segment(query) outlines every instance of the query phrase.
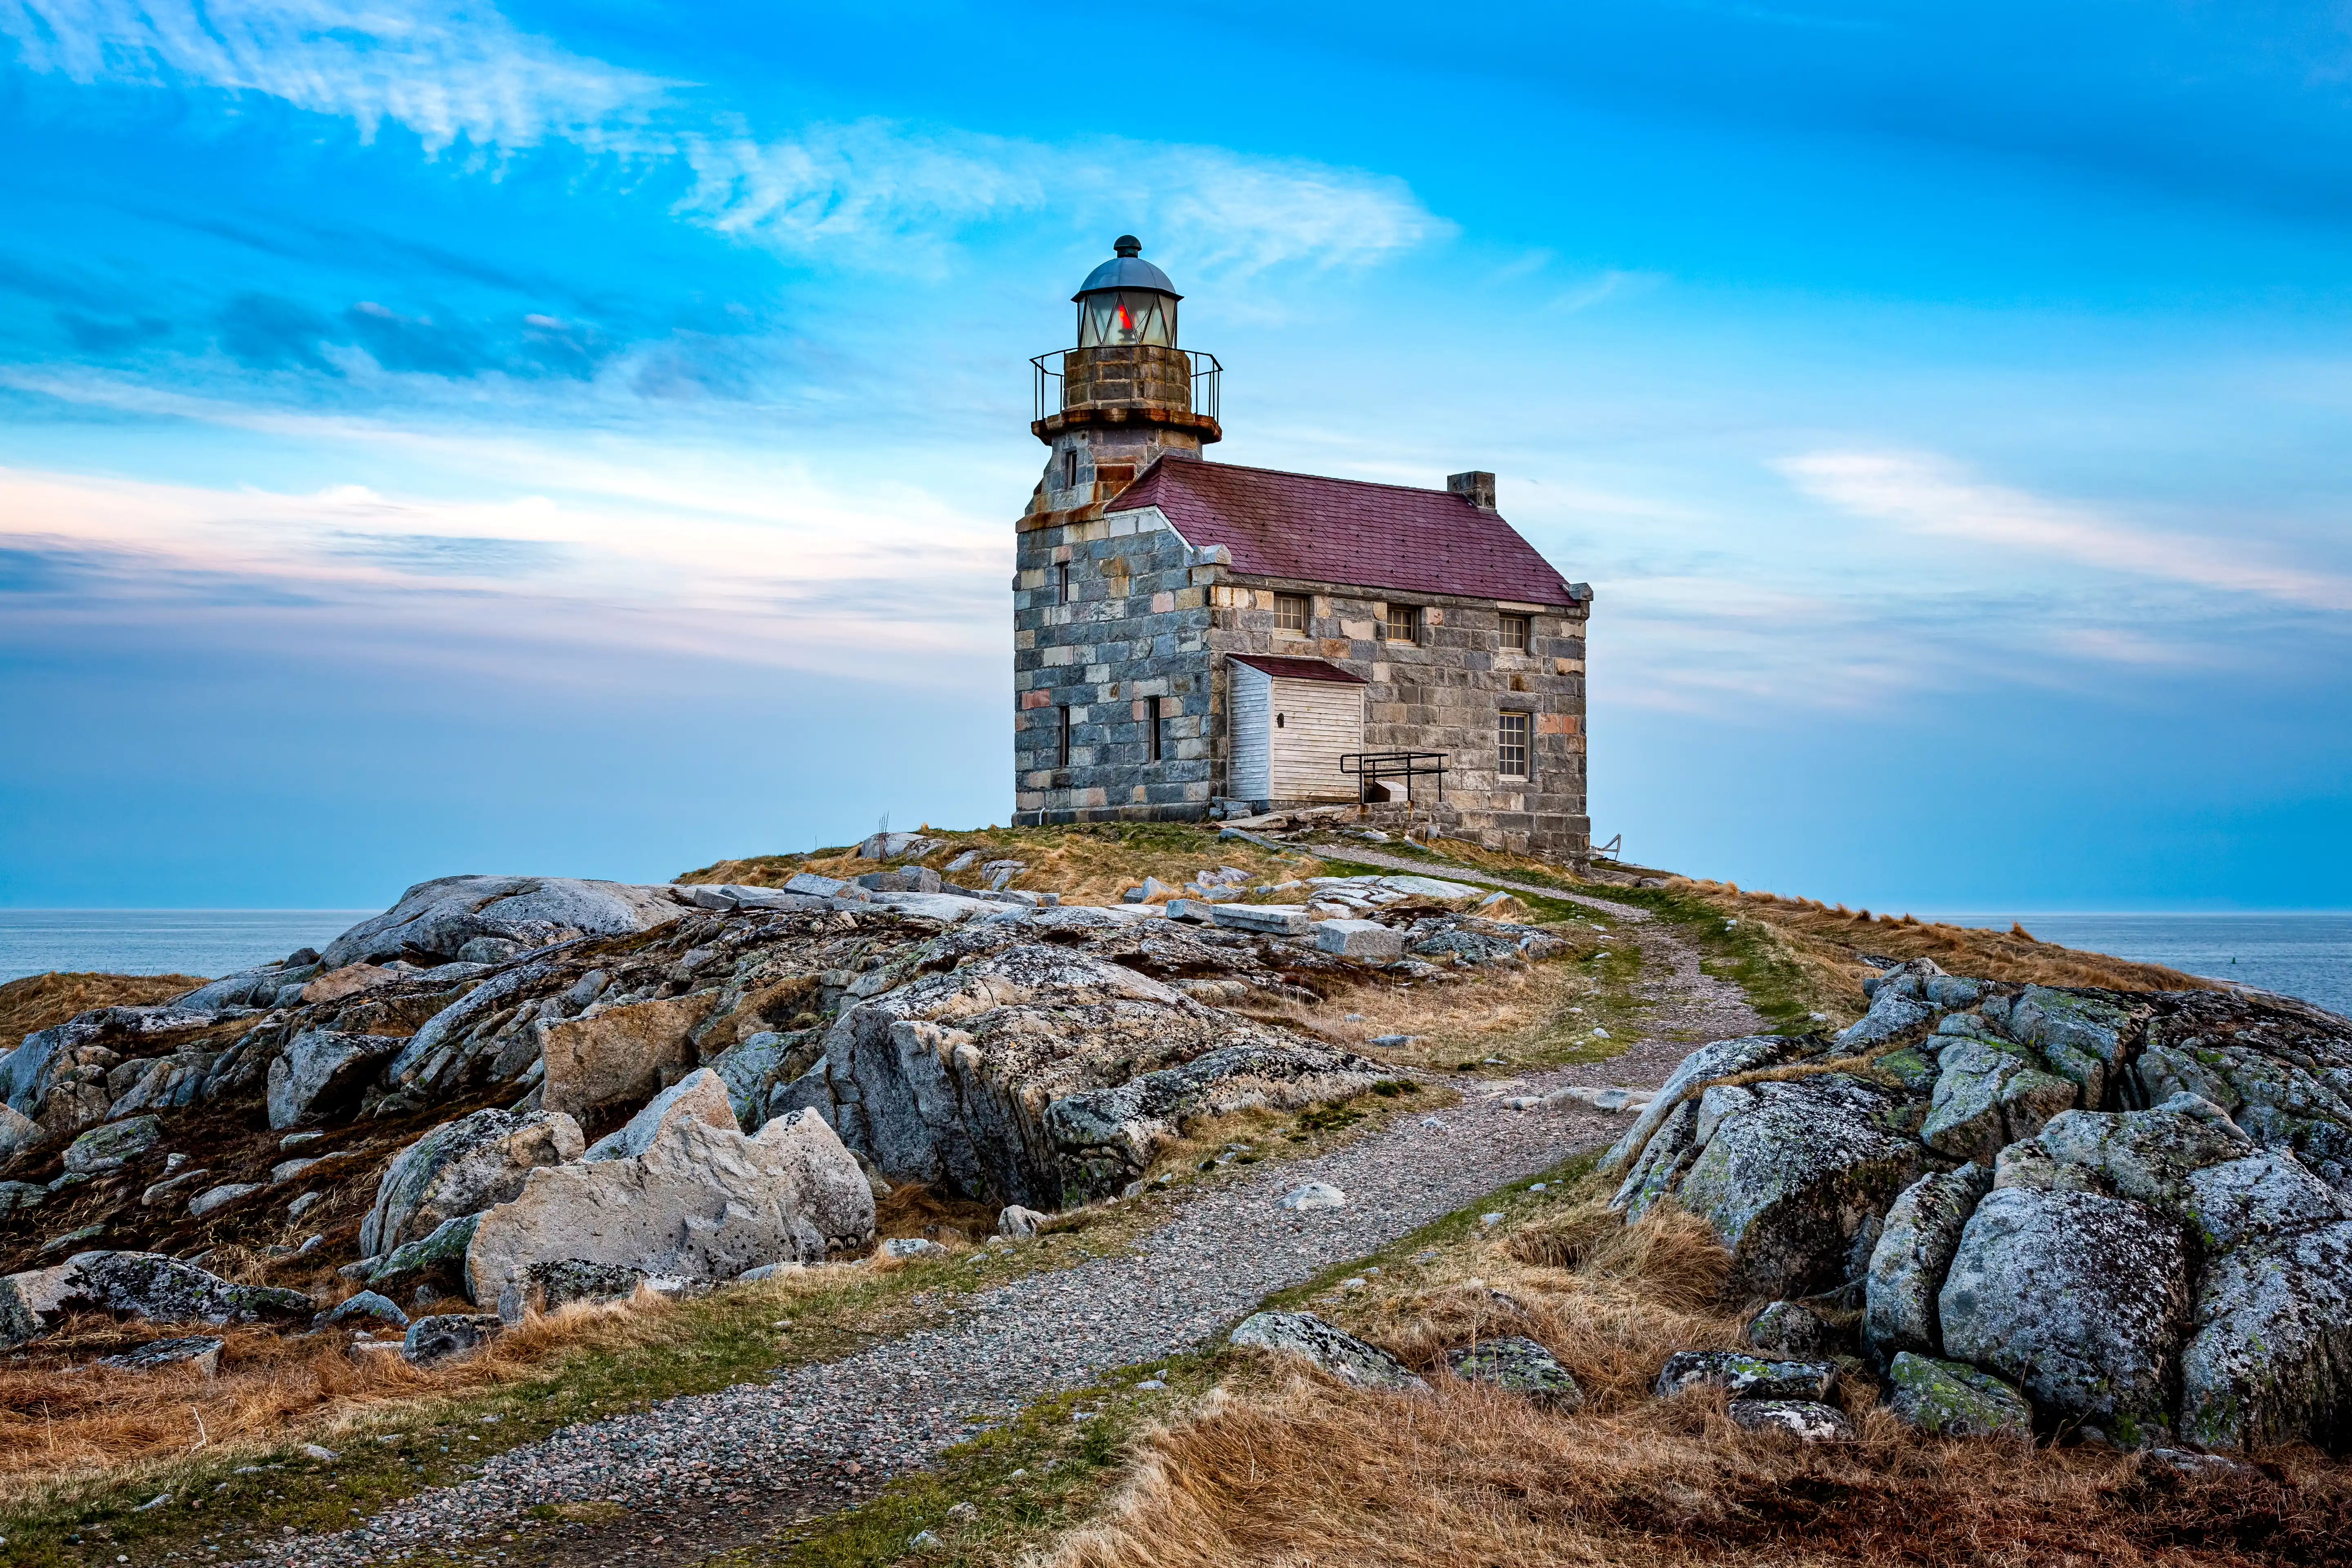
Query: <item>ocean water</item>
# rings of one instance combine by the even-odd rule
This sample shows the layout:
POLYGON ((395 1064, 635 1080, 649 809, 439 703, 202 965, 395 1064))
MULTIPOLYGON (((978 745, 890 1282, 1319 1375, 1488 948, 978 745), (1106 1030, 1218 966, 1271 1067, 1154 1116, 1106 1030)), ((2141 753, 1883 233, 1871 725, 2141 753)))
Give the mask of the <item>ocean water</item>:
POLYGON ((280 959, 300 947, 322 948, 349 927, 381 911, 370 910, 0 910, 0 982, 50 971, 84 971, 135 974, 174 973, 215 977, 280 959))
POLYGON ((2014 921, 2042 941, 2170 967, 2194 974, 2293 995, 2338 1014, 2352 1016, 2352 913, 2226 914, 2027 913, 1998 916, 1979 914, 1922 916, 1963 925, 2006 930, 2014 921))

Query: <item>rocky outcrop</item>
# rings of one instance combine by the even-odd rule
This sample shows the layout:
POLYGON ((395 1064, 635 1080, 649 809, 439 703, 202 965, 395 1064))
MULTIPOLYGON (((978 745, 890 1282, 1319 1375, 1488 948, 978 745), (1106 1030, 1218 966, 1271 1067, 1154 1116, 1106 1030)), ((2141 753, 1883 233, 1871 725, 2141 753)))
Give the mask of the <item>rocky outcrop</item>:
POLYGON ((731 1132, 740 1131, 725 1081, 711 1068, 699 1068, 656 1096, 624 1126, 590 1146, 582 1157, 590 1162, 638 1156, 646 1151, 675 1107, 683 1107, 683 1113, 708 1125, 731 1132))
POLYGON ((795 1113, 771 1121, 754 1137, 710 1126, 698 1118, 696 1105, 683 1100, 670 1106, 642 1154, 534 1170, 518 1196, 484 1213, 468 1246, 466 1268, 473 1300, 487 1306, 522 1288, 531 1265, 558 1259, 628 1267, 649 1274, 708 1280, 730 1279, 752 1268, 778 1261, 821 1263, 831 1254, 863 1248, 874 1237, 874 1199, 862 1171, 829 1126, 812 1113, 795 1113))
POLYGON ((609 936, 644 931, 679 918, 688 907, 667 888, 558 878, 457 876, 419 884, 407 889, 393 909, 344 932, 321 955, 320 965, 329 971, 356 963, 405 962, 424 967, 456 961, 499 963, 527 950, 585 935, 609 936))
POLYGON ((847 1010, 825 1037, 822 1060, 793 1086, 784 1104, 815 1109, 884 1170, 993 1201, 1046 1209, 1124 1186, 1172 1134, 1173 1119, 1198 1111, 1264 1104, 1290 1108, 1363 1091, 1381 1075, 1377 1065, 1225 1014, 1133 970, 1069 948, 1022 943, 941 973, 924 975, 847 1010))
POLYGON ((395 1156, 380 1180, 375 1202, 362 1223, 359 1246, 370 1258, 425 1237, 449 1219, 474 1214, 519 1195, 530 1170, 580 1159, 585 1142, 573 1119, 558 1111, 526 1115, 490 1108, 438 1126, 395 1156))
POLYGON ((1866 1073, 1834 1071, 1809 1042, 1725 1041, 1695 1051, 1608 1159, 1622 1177, 1614 1204, 1629 1219, 1664 1201, 1705 1216, 1735 1256, 1735 1289, 1842 1302, 1860 1285, 1864 1350, 1893 1377, 1898 1414, 1930 1431, 2011 1431, 2034 1419, 2131 1446, 2181 1439, 2230 1449, 2298 1438, 2335 1441, 2352 1412, 2352 1023, 2280 998, 2214 992, 2128 994, 1995 984, 1947 975, 1922 959, 1892 969, 1874 985, 1870 1013, 1832 1047, 1869 1060, 1866 1073))

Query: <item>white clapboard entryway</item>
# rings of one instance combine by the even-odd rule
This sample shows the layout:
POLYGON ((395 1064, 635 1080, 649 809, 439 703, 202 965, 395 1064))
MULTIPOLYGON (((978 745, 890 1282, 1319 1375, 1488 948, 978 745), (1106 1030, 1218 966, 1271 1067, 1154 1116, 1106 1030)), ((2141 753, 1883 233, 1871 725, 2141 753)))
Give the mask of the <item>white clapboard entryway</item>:
POLYGON ((1358 796, 1357 780, 1340 770, 1341 756, 1363 751, 1365 682, 1339 668, 1318 659, 1259 656, 1234 656, 1229 663, 1233 750, 1231 793, 1235 798, 1257 801, 1352 800, 1358 796))

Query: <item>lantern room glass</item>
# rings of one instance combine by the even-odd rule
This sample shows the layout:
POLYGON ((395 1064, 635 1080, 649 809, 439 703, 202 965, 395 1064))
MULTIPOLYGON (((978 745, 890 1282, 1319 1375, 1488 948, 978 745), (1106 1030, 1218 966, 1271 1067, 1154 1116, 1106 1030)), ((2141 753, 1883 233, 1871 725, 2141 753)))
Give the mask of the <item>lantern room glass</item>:
POLYGON ((1136 344, 1175 348, 1177 338, 1177 300, 1171 295, 1150 289, 1110 289, 1087 293, 1078 300, 1078 348, 1136 344))

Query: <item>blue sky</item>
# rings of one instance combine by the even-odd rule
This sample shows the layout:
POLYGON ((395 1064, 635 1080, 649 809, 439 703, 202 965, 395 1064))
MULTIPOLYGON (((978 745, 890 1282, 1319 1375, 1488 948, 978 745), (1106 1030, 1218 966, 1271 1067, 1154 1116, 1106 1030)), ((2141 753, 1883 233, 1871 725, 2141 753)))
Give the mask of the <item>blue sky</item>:
POLYGON ((661 878, 720 856, 843 841, 878 821, 983 824, 1009 811, 1009 527, 1037 474, 1025 360, 1068 339, 1068 292, 1124 230, 1186 290, 1185 339, 1225 363, 1226 460, 1431 485, 1464 467, 1497 470, 1504 512, 1598 599, 1591 648, 1593 817, 1652 863, 1887 909, 2344 908, 2352 870, 2352 12, 2342 5, 1249 6, 1098 14, 1066 6, 272 4, 0 1, 0 905, 362 906, 457 869, 661 878))

